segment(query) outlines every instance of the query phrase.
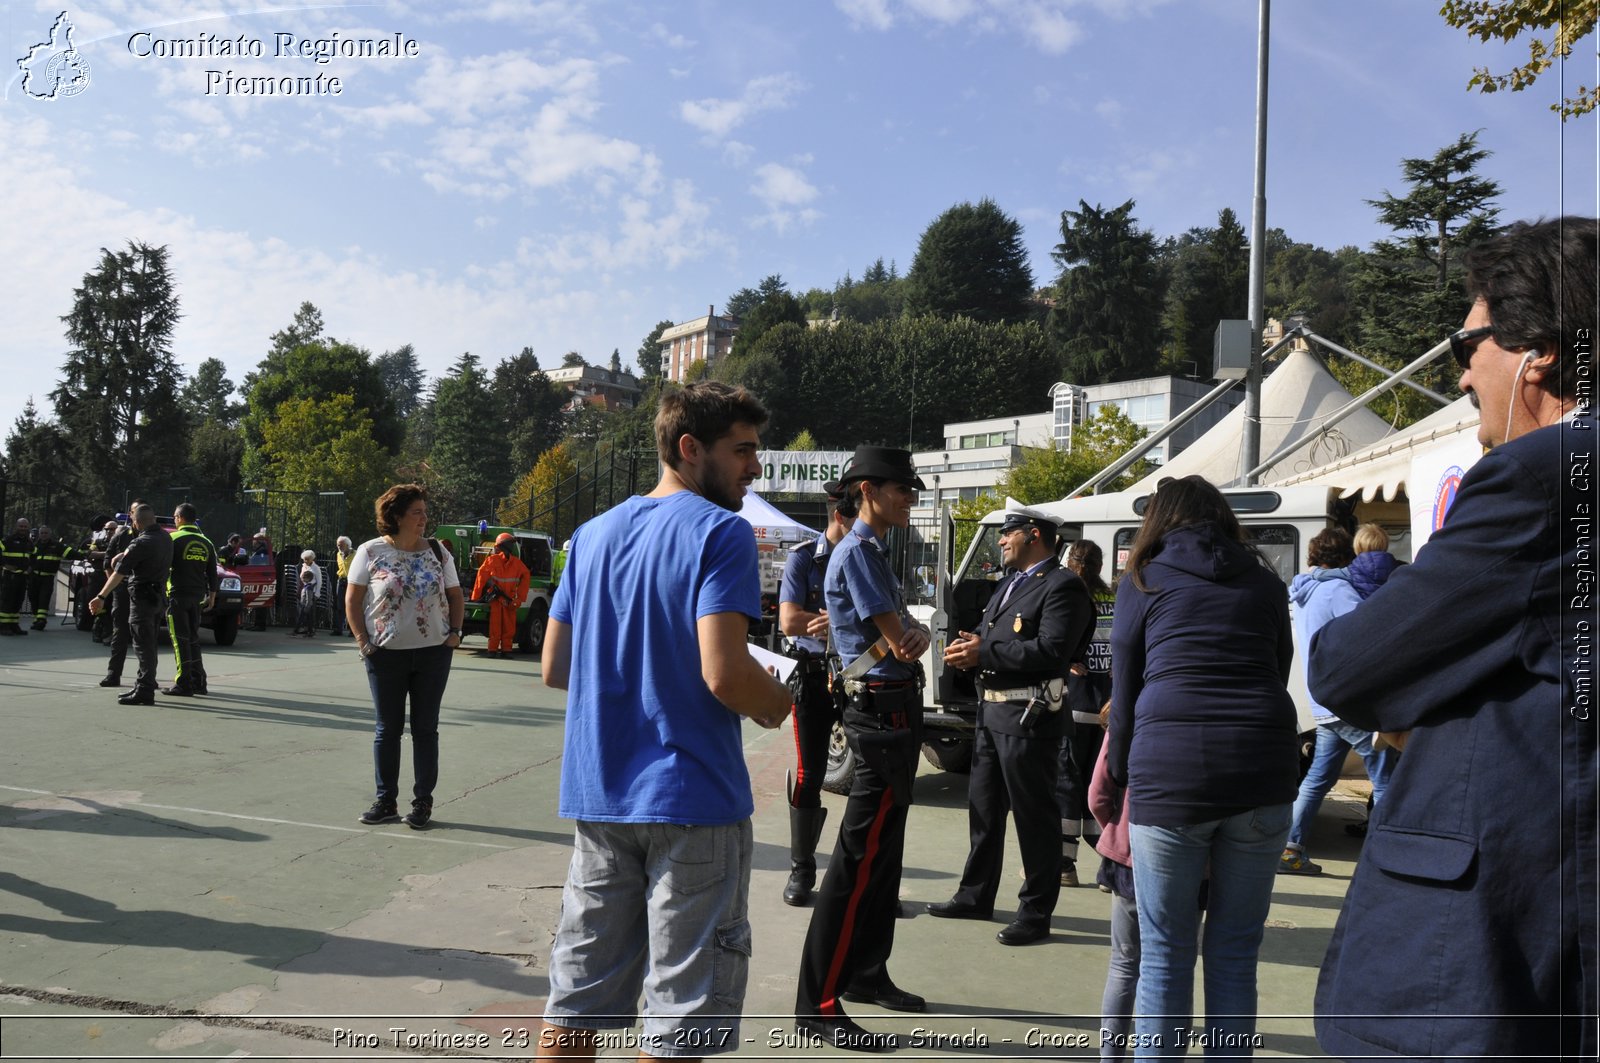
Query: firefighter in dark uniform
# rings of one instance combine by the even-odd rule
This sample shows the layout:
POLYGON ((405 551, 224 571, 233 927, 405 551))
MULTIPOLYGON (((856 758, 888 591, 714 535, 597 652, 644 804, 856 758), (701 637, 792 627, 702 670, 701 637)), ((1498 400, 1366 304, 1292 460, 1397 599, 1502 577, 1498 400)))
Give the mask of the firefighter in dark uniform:
POLYGON ((30 522, 25 518, 18 518, 12 533, 0 541, 0 636, 26 635, 19 623, 23 600, 27 592, 32 565, 33 545, 30 522))
POLYGON ((850 530, 850 520, 839 512, 842 496, 838 483, 828 483, 828 523, 822 537, 791 549, 785 565, 779 596, 779 625, 787 640, 787 654, 799 662, 789 680, 793 698, 792 715, 798 762, 789 779, 791 873, 782 895, 786 904, 801 907, 809 902, 816 879, 815 853, 827 812, 820 800, 833 726, 841 718, 828 687, 827 660, 828 615, 823 602, 823 577, 831 551, 850 530))
POLYGON ((1066 676, 1071 662, 1081 657, 1093 632, 1094 609, 1084 582, 1057 562, 1057 521, 1040 511, 1014 507, 1006 513, 1000 536, 1002 557, 1009 574, 989 599, 979 633, 962 632, 944 651, 946 666, 978 670, 982 696, 969 785, 970 849, 958 890, 951 900, 930 905, 929 914, 941 918, 990 919, 1001 878, 1007 811, 1015 821, 1025 876, 1015 919, 996 935, 1002 945, 1025 945, 1048 937, 1051 917, 1059 897, 1062 854, 1057 803, 1058 753, 1064 733, 1072 726, 1071 713, 1064 710, 1066 676))
POLYGON ((168 590, 170 601, 168 625, 174 649, 176 676, 173 685, 162 690, 168 696, 204 695, 208 693, 199 640, 202 611, 213 606, 219 582, 215 547, 196 524, 196 509, 186 502, 177 506, 174 513, 175 529, 172 535, 172 559, 168 590))
MULTIPOLYGON (((117 588, 127 582, 130 607, 128 627, 139 665, 139 671, 134 686, 118 697, 119 703, 127 705, 153 705, 157 686, 156 625, 166 602, 166 588, 171 568, 173 546, 171 536, 157 524, 153 507, 139 502, 132 507, 131 517, 137 534, 125 551, 104 588, 91 602, 91 610, 97 615, 104 610, 117 588)), ((118 656, 114 646, 113 659, 118 656)))
POLYGON ((62 562, 77 557, 77 551, 63 541, 56 539, 49 527, 42 524, 37 530, 29 587, 29 595, 34 611, 33 631, 46 631, 53 594, 62 562))
MULTIPOLYGON (((121 685, 121 675, 132 636, 129 621, 131 609, 129 584, 124 580, 112 585, 109 579, 122 555, 132 543, 136 535, 130 519, 124 519, 110 536, 106 549, 106 579, 96 597, 109 596, 111 607, 107 613, 94 609, 91 599, 91 612, 109 616, 111 653, 108 662, 107 674, 98 684, 103 687, 116 687, 121 685)), ((133 506, 141 505, 141 501, 135 500, 133 506)))
POLYGON ((908 808, 920 748, 922 700, 920 658, 931 640, 927 629, 910 618, 886 552, 885 537, 891 527, 907 527, 921 482, 906 450, 860 446, 840 482, 846 494, 840 511, 857 518, 830 558, 824 577, 824 601, 833 648, 842 667, 831 683, 844 698, 844 730, 857 759, 854 780, 829 866, 819 890, 804 946, 795 1007, 797 1030, 838 1047, 864 1051, 886 1051, 896 1046, 895 1036, 869 1033, 842 1011, 841 1000, 870 1003, 896 1011, 925 1011, 925 1000, 894 985, 886 966, 893 942, 908 808))

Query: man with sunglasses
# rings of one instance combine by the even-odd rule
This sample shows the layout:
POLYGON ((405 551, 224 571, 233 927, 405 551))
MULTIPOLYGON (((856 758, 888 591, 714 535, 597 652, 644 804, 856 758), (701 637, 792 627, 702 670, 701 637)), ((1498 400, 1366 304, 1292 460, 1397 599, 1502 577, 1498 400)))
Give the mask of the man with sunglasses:
POLYGON ((1569 217, 1514 226, 1468 253, 1470 312, 1450 346, 1462 370, 1461 386, 1481 413, 1478 439, 1490 451, 1467 472, 1446 522, 1414 559, 1353 611, 1331 621, 1312 639, 1308 671, 1311 695, 1346 721, 1367 730, 1408 733, 1400 761, 1374 818, 1320 975, 1316 1004, 1318 1041, 1332 1056, 1594 1058, 1600 998, 1600 951, 1597 947, 1597 727, 1592 680, 1595 659, 1596 429, 1592 403, 1600 262, 1595 219, 1569 217))

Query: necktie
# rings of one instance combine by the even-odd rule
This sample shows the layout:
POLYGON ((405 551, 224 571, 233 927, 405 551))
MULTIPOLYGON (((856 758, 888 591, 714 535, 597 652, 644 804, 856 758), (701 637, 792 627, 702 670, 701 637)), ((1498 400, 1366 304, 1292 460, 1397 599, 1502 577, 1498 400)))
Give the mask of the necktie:
POLYGON ((1025 573, 1020 571, 1013 574, 1009 581, 1003 590, 1000 602, 999 608, 1003 610, 1012 594, 1012 593, 1025 577, 1025 573))

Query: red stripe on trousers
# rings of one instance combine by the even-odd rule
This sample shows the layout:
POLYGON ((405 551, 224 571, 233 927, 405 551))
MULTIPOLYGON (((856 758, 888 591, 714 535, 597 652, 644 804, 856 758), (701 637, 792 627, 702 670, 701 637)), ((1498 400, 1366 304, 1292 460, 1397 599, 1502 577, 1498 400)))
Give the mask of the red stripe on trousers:
POLYGON ((820 995, 819 1012, 823 1015, 838 1014, 837 983, 850 946, 857 912, 862 895, 870 881, 872 866, 879 851, 882 828, 887 814, 893 806, 893 787, 884 790, 877 813, 870 828, 862 861, 858 866, 856 878, 848 901, 839 939, 836 943, 832 961, 820 995))

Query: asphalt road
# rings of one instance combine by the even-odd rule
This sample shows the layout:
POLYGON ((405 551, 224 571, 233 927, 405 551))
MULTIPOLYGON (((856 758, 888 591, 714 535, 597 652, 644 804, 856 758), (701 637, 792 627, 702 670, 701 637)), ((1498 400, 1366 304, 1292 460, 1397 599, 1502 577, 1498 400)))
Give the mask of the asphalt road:
MULTIPOLYGON (((544 972, 569 851, 570 826, 556 816, 563 723, 562 701, 539 685, 534 660, 490 661, 469 647, 457 652, 443 713, 441 774, 432 831, 357 823, 371 799, 371 709, 363 673, 350 640, 244 631, 231 649, 204 646, 212 696, 123 708, 100 686, 105 651, 73 628, 53 625, 47 632, 0 641, 0 724, 6 734, 0 783, 0 1058, 413 1058, 436 1055, 523 1057, 546 991, 544 972)), ((1011 847, 996 923, 933 921, 923 908, 953 892, 966 851, 965 778, 924 767, 911 817, 893 973, 897 983, 930 999, 928 1016, 902 1016, 860 1004, 851 1011, 868 1028, 902 1034, 901 1058, 1096 1058, 1099 1000, 1106 967, 1109 899, 1091 887, 1064 891, 1050 940, 1018 950, 996 944, 1020 865, 1011 847)), ((783 793, 793 736, 746 726, 746 748, 757 800, 752 911, 756 946, 738 1056, 807 1058, 835 1050, 797 1048, 786 1032, 808 912, 780 903, 787 865, 787 818, 783 793)), ((1311 850, 1329 874, 1279 881, 1260 966, 1261 1056, 1317 1056, 1309 1017, 1317 969, 1357 851, 1338 826, 1358 813, 1349 799, 1328 802, 1311 850)), ((828 848, 844 800, 829 794, 828 848)), ((621 1036, 605 1054, 632 1058, 637 1047, 621 1036)))

